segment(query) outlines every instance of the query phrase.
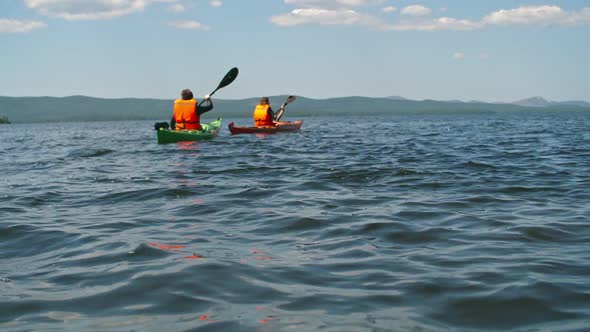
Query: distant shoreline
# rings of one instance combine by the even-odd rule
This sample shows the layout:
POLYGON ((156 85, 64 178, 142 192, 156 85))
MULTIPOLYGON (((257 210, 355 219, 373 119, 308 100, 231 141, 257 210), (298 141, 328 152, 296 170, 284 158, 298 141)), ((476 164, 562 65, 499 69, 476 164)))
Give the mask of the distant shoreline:
MULTIPOLYGON (((424 100, 410 100, 400 97, 375 98, 371 97, 344 97, 324 99, 314 99, 298 96, 297 100, 288 106, 285 116, 292 119, 297 116, 348 115, 427 114, 466 114, 514 112, 550 112, 573 111, 590 112, 590 103, 582 101, 552 102, 536 97, 514 103, 500 103, 424 100)), ((84 121, 156 120, 161 121, 169 120, 172 112, 173 99, 125 98, 111 99, 82 96, 60 97, 0 97, 0 113, 13 123, 84 121)), ((235 100, 213 99, 215 109, 205 116, 209 117, 239 118, 250 117, 259 97, 235 100)), ((287 96, 270 96, 271 105, 276 108, 285 101, 287 96)))

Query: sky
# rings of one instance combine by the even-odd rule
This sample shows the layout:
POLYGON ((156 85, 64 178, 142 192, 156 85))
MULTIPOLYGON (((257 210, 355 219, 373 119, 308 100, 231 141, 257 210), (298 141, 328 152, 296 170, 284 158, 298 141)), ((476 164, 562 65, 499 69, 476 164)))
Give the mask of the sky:
POLYGON ((439 0, 435 1, 383 0, 0 0, 0 96, 57 96, 83 95, 106 98, 124 97, 174 99, 182 89, 189 88, 200 97, 213 91, 225 73, 233 67, 239 67, 240 74, 234 83, 216 93, 215 98, 232 99, 291 94, 319 99, 346 96, 386 97, 399 96, 411 99, 510 101, 536 96, 556 101, 575 100, 590 100, 590 0, 517 0, 439 0))

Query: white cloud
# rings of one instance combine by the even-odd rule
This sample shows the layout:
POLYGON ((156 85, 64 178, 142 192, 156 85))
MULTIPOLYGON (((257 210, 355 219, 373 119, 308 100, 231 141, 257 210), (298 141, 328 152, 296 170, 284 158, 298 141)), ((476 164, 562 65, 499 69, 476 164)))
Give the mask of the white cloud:
POLYGON ((546 23, 552 21, 556 21, 563 20, 567 15, 559 6, 529 6, 527 7, 520 7, 515 9, 507 10, 503 9, 492 13, 484 17, 484 22, 491 24, 498 24, 502 25, 506 24, 531 24, 546 23))
POLYGON ((216 7, 221 7, 223 4, 221 0, 213 0, 210 2, 211 6, 216 7))
POLYGON ((108 19, 128 15, 142 10, 149 5, 157 2, 174 3, 178 0, 24 0, 27 7, 38 11, 42 15, 61 18, 68 20, 89 20, 108 19))
POLYGON ((369 25, 376 26, 380 25, 380 21, 376 18, 367 15, 361 14, 353 10, 347 9, 337 9, 333 10, 313 8, 306 9, 296 9, 288 14, 277 15, 270 18, 272 23, 282 26, 291 26, 307 24, 334 25, 369 25))
POLYGON ((461 20, 445 17, 431 20, 405 21, 394 24, 388 24, 376 17, 359 13, 350 9, 338 9, 334 10, 313 8, 295 9, 291 13, 287 14, 273 16, 271 20, 274 24, 282 26, 292 26, 309 24, 330 25, 357 25, 368 26, 375 29, 382 30, 405 31, 431 31, 446 30, 465 31, 478 29, 482 27, 482 23, 465 20, 461 20))
POLYGON ((36 21, 25 21, 13 19, 0 19, 0 33, 24 33, 29 32, 36 29, 44 28, 47 26, 44 22, 36 21))
POLYGON ((170 11, 177 13, 181 13, 185 11, 186 9, 184 5, 180 3, 174 3, 176 4, 172 4, 169 8, 169 12, 170 11))
POLYGON ((172 26, 175 27, 179 29, 183 29, 202 30, 210 30, 210 27, 199 22, 190 20, 191 21, 179 21, 169 22, 168 26, 172 26))
POLYGON ((417 16, 423 16, 428 15, 431 13, 431 9, 421 5, 412 5, 406 7, 402 9, 401 13, 406 15, 417 16))
POLYGON ((324 8, 347 7, 356 7, 375 4, 381 4, 386 0, 284 0, 285 4, 290 4, 297 5, 305 7, 324 8))
MULTIPOLYGON (((590 6, 577 11, 566 11, 557 6, 528 6, 507 10, 501 10, 488 14, 480 20, 473 20, 444 17, 431 19, 418 17, 431 14, 432 10, 421 5, 408 6, 402 9, 401 13, 415 17, 390 23, 382 21, 379 17, 361 13, 345 7, 332 8, 329 6, 342 5, 357 6, 382 3, 382 0, 283 0, 287 3, 302 5, 304 9, 296 9, 286 14, 282 14, 271 17, 271 22, 281 26, 290 26, 310 24, 337 25, 353 25, 368 26, 375 29, 389 31, 468 31, 481 29, 490 25, 530 25, 534 24, 549 25, 575 25, 590 24, 590 6), (305 7, 314 4, 321 7, 305 7)), ((392 6, 381 8, 381 12, 391 12, 397 9, 392 6)))
POLYGON ((382 29, 384 30, 405 31, 439 31, 443 30, 458 31, 469 31, 479 29, 483 27, 483 23, 466 20, 461 20, 445 17, 432 20, 406 21, 395 24, 388 25, 382 29))
POLYGON ((387 13, 391 13, 396 11, 397 9, 396 7, 392 6, 388 6, 383 8, 382 7, 382 12, 387 13))
POLYGON ((483 18, 483 22, 487 24, 504 25, 548 25, 552 24, 563 25, 590 24, 590 7, 585 8, 578 12, 568 12, 557 6, 546 6, 526 6, 508 10, 503 9, 492 13, 483 18))
POLYGON ((455 52, 454 54, 453 52, 452 58, 456 60, 460 60, 465 58, 465 54, 460 52, 455 52))

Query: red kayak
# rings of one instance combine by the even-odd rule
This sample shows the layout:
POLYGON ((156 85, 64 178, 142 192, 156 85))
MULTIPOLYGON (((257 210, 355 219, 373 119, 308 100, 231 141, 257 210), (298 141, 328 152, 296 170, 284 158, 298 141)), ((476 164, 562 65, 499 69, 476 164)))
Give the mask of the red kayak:
POLYGON ((241 127, 235 126, 233 121, 229 125, 229 129, 232 135, 241 134, 261 133, 265 133, 270 134, 278 132, 290 132, 299 131, 302 125, 303 120, 296 121, 284 121, 278 122, 273 126, 249 127, 241 127))

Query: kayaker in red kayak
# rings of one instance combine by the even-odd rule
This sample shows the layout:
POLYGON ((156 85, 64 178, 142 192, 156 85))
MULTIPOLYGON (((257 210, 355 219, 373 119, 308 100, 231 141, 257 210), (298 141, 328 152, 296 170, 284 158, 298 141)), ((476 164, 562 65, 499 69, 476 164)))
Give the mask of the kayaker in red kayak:
MULTIPOLYGON (((261 97, 260 102, 254 110, 253 117, 254 123, 256 127, 262 127, 275 126, 276 115, 269 104, 269 97, 261 97)), ((282 114, 284 110, 284 105, 282 105, 277 113, 278 114, 282 114)))
POLYGON ((213 104, 208 95, 204 98, 206 103, 199 105, 197 100, 194 99, 192 91, 188 89, 184 89, 181 93, 181 98, 174 101, 174 112, 170 124, 170 129, 183 130, 201 130, 200 117, 203 113, 207 112, 213 109, 213 104))
POLYGON ((261 133, 270 134, 278 132, 291 132, 300 130, 303 120, 293 121, 280 121, 285 109, 286 105, 295 101, 296 97, 290 94, 285 102, 280 107, 279 111, 275 114, 270 107, 267 96, 260 99, 260 104, 256 106, 253 117, 255 125, 254 127, 247 127, 235 126, 234 122, 231 122, 228 127, 232 135, 241 134, 248 134, 261 133))

